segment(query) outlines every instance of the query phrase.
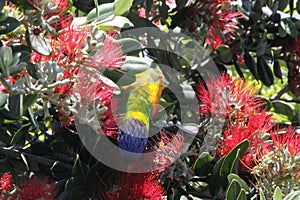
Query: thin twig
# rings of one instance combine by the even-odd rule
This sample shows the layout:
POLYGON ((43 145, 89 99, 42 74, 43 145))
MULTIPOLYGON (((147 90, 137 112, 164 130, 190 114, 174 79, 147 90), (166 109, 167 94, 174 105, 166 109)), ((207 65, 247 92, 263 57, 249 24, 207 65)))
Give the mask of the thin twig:
POLYGON ((271 100, 279 100, 282 95, 287 92, 290 91, 289 85, 287 85, 281 89, 275 96, 276 97, 271 97, 271 100))
POLYGON ((300 98, 295 98, 291 99, 277 99, 279 100, 291 103, 300 103, 300 98))

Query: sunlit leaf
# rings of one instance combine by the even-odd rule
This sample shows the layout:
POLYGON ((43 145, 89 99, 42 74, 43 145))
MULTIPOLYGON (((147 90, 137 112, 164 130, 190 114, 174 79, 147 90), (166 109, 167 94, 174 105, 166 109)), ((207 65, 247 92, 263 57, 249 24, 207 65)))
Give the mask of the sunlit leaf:
POLYGON ((115 3, 114 9, 114 13, 116 16, 120 15, 118 16, 122 15, 128 11, 129 11, 130 7, 132 6, 133 0, 116 0, 115 3))

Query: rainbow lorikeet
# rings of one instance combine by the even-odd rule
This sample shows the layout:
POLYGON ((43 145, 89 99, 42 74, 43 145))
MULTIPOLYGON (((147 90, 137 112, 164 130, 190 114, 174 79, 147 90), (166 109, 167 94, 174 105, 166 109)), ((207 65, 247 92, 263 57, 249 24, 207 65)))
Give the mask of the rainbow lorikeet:
POLYGON ((125 112, 124 116, 121 120, 119 127, 118 142, 118 146, 122 149, 130 152, 137 153, 142 153, 146 146, 149 134, 149 128, 152 116, 157 112, 157 105, 159 105, 160 99, 161 94, 164 87, 164 77, 162 73, 159 69, 150 68, 145 71, 136 75, 136 81, 126 88, 130 90, 125 112))

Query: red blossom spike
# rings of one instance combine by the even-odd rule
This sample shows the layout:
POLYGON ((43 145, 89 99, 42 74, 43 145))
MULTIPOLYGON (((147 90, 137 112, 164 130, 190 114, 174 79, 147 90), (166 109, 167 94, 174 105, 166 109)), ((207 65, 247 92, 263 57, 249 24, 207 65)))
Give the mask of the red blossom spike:
POLYGON ((246 166, 241 170, 251 169, 255 164, 253 159, 258 155, 254 154, 261 148, 264 143, 263 136, 270 131, 270 130, 274 125, 271 114, 267 114, 266 110, 261 111, 256 109, 256 112, 247 119, 243 121, 236 121, 231 125, 226 128, 224 132, 224 138, 220 140, 217 150, 217 156, 222 157, 229 154, 229 153, 234 147, 245 139, 248 139, 250 143, 250 147, 242 159, 242 163, 246 166))
MULTIPOLYGON (((242 12, 234 12, 232 6, 229 4, 233 1, 229 0, 206 0, 202 1, 196 0, 186 9, 186 16, 190 18, 191 22, 195 19, 195 16, 200 15, 204 15, 205 14, 208 26, 208 36, 205 41, 205 43, 211 45, 212 49, 214 50, 220 45, 224 44, 234 33, 238 23, 237 19, 242 18, 242 12)), ((196 29, 189 29, 194 31, 196 29)), ((190 23, 191 25, 194 23, 190 23)))
POLYGON ((78 22, 69 17, 61 17, 60 22, 61 30, 58 35, 52 35, 48 38, 50 42, 52 49, 52 53, 50 57, 41 55, 36 52, 32 52, 31 57, 31 62, 35 63, 39 62, 43 62, 56 61, 58 65, 66 67, 74 65, 73 62, 78 63, 82 62, 83 58, 83 54, 81 50, 83 49, 87 36, 88 32, 88 28, 82 28, 78 22))
POLYGON ((256 164, 250 161, 256 156, 252 151, 256 152, 257 149, 260 148, 263 141, 262 137, 266 133, 274 126, 274 122, 272 119, 272 115, 263 110, 259 109, 264 103, 260 98, 255 95, 257 90, 254 86, 248 86, 248 83, 242 79, 238 79, 232 80, 227 74, 222 74, 221 77, 214 77, 206 83, 206 88, 203 83, 198 86, 197 96, 201 104, 199 109, 201 114, 205 116, 209 116, 212 115, 225 117, 225 122, 223 134, 223 138, 220 139, 217 149, 217 155, 220 157, 227 155, 234 147, 245 139, 250 140, 250 146, 249 150, 242 159, 242 163, 246 166, 242 169, 252 168, 256 164))
POLYGON ((245 118, 247 113, 252 113, 256 109, 263 105, 264 103, 260 98, 256 96, 257 88, 254 86, 248 86, 246 81, 243 79, 238 79, 232 80, 228 74, 222 74, 221 77, 214 77, 206 83, 206 87, 203 83, 199 83, 197 92, 197 96, 201 104, 199 108, 200 113, 205 116, 209 116, 212 114, 216 114, 225 115, 231 118, 237 117, 237 115, 242 114, 245 118))
POLYGON ((156 172, 151 172, 147 173, 136 173, 138 174, 123 173, 119 178, 119 183, 117 187, 112 189, 114 191, 111 191, 107 192, 107 198, 110 200, 136 199, 143 199, 160 200, 165 194, 165 192, 161 185, 156 172))
POLYGON ((280 133, 279 130, 271 131, 270 135, 273 142, 274 146, 280 149, 288 147, 287 148, 291 155, 295 156, 300 153, 300 134, 298 134, 296 133, 296 129, 291 126, 289 126, 285 133, 280 133))
POLYGON ((37 199, 50 200, 54 200, 55 197, 57 192, 55 188, 55 183, 52 183, 48 184, 48 178, 42 178, 34 176, 33 178, 25 180, 22 180, 19 185, 19 189, 17 190, 16 199, 29 200, 37 199))
POLYGON ((12 189, 12 176, 10 172, 6 172, 1 176, 0 183, 0 194, 2 190, 8 191, 12 189))
POLYGON ((124 63, 124 59, 122 50, 116 40, 112 37, 108 35, 105 39, 104 42, 103 46, 97 54, 89 58, 87 58, 85 64, 88 66, 98 69, 102 67, 116 68, 121 67, 124 63))

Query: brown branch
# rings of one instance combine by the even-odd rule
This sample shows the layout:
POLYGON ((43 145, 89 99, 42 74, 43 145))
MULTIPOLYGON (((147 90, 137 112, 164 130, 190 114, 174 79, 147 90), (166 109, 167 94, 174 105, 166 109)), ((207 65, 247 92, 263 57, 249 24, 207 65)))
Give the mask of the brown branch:
POLYGON ((279 100, 282 95, 287 92, 290 91, 289 85, 287 85, 281 89, 276 95, 275 97, 271 97, 271 100, 279 100))
POLYGON ((300 103, 300 98, 295 98, 291 99, 277 99, 279 100, 291 103, 300 103))

